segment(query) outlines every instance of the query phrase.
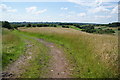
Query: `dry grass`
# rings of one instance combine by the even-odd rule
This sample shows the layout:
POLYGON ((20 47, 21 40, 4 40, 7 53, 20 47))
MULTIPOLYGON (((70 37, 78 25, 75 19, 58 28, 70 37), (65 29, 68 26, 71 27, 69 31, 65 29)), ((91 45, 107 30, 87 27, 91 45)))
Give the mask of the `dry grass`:
POLYGON ((5 29, 3 29, 2 32, 2 65, 3 69, 5 69, 7 65, 16 60, 21 54, 22 53, 23 53, 24 44, 22 40, 21 40, 19 36, 16 35, 9 30, 5 29))
MULTIPOLYGON (((12 70, 10 69, 14 69, 12 74, 14 75, 14 70, 15 72, 15 76, 12 77, 23 78, 33 78, 44 77, 44 74, 46 74, 48 70, 49 69, 44 69, 49 65, 47 65, 49 60, 49 56, 46 54, 48 50, 46 47, 33 37, 31 36, 25 35, 16 30, 12 31, 3 28, 2 37, 2 56, 1 55, 0 57, 2 57, 2 65, 0 63, 0 65, 3 69, 3 71, 6 71, 8 67, 12 67, 10 68, 8 69, 12 70), (12 63, 16 65, 14 65, 12 66, 12 63), (17 64, 20 63, 22 64, 17 64), (17 76, 18 75, 20 76, 17 76)), ((10 72, 11 74, 11 71, 8 70, 7 72, 9 73, 10 72)), ((0 69, 1 71, 1 67, 0 69)))
MULTIPOLYGON (((78 59, 76 59, 78 65, 79 64, 84 63, 79 61, 82 60, 84 61, 84 57, 84 56, 88 56, 89 57, 85 57, 86 59, 85 61, 87 61, 91 60, 90 64, 91 64, 96 65, 102 64, 106 69, 109 69, 108 72, 104 73, 105 74, 109 74, 109 75, 103 77, 112 77, 110 74, 116 75, 118 75, 118 71, 117 73, 118 67, 118 63, 117 65, 118 61, 118 37, 113 35, 107 35, 91 34, 87 33, 72 29, 65 28, 61 28, 45 27, 47 28, 41 27, 42 28, 35 27, 37 28, 32 28, 22 29, 20 28, 21 31, 36 33, 43 35, 47 35, 48 38, 50 38, 58 40, 65 45, 66 43, 66 46, 64 47, 70 48, 68 52, 71 52, 75 54, 71 56, 74 56, 76 55, 75 59, 76 58, 78 57, 78 59), (98 61, 94 64, 94 61, 93 64, 91 58, 95 58, 93 60, 97 59, 95 60, 98 61), (81 56, 82 59, 79 59, 80 57, 81 56), (84 55, 80 54, 83 53, 84 55), (70 44, 67 44, 68 43, 70 44), (109 72, 110 71, 112 72, 109 72)), ((92 77, 90 76, 92 75, 84 73, 86 74, 84 75, 80 75, 84 77, 88 76, 86 77, 92 77)), ((104 76, 103 75, 99 76, 95 76, 98 77, 102 77, 104 76)), ((100 73, 102 74, 102 72, 101 72, 97 74, 101 75, 100 74, 100 73)), ((89 64, 89 63, 86 62, 86 64, 89 64)), ((97 69, 100 70, 97 67, 96 72, 97 70, 97 69)), ((93 72, 95 72, 94 70, 93 72)), ((80 66, 81 68, 81 65, 80 66)), ((91 66, 92 68, 92 65, 91 66)), ((82 72, 82 69, 81 70, 82 72)))

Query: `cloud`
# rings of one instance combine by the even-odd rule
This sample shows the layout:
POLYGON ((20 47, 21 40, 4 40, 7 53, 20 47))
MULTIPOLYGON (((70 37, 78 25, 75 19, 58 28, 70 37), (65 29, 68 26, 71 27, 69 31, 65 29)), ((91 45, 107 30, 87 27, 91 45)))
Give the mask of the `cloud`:
POLYGON ((47 9, 39 10, 38 11, 36 6, 33 6, 31 7, 26 8, 26 12, 34 14, 39 14, 43 13, 47 11, 47 9))
POLYGON ((86 13, 79 13, 78 16, 83 17, 87 16, 86 15, 86 13))
POLYGON ((111 11, 103 6, 98 6, 100 7, 91 8, 89 11, 93 13, 103 12, 107 12, 111 11))
MULTIPOLYGON (((69 0, 2 0, 5 2, 67 2, 69 0)), ((105 2, 118 2, 120 0, 102 0, 105 2)), ((97 1, 95 0, 75 0, 77 1, 86 1, 84 2, 90 1, 88 2, 93 1, 97 1)), ((100 0, 96 0, 98 1, 100 0)), ((74 0, 73 0, 73 1, 74 1, 74 0)))
POLYGON ((67 0, 70 2, 78 4, 84 6, 94 7, 95 6, 100 6, 101 5, 103 1, 101 0, 90 0, 92 1, 86 0, 67 0))
POLYGON ((67 10, 69 8, 65 7, 63 9, 63 7, 59 9, 63 10, 67 10))
POLYGON ((6 12, 16 12, 17 10, 10 7, 4 4, 0 4, 0 7, 1 11, 6 12))
POLYGON ((104 5, 105 8, 113 8, 117 5, 104 5))
POLYGON ((118 6, 115 6, 112 10, 112 12, 110 13, 114 14, 118 14, 118 6))
POLYGON ((35 12, 37 9, 37 7, 33 6, 25 9, 27 10, 25 11, 30 12, 35 12))
POLYGON ((99 4, 103 2, 119 2, 119 0, 67 0, 68 2, 72 2, 77 4, 86 3, 84 2, 95 3, 93 2, 98 3, 99 3, 99 4))
POLYGON ((111 16, 102 16, 98 15, 100 16, 95 16, 95 18, 111 18, 111 16))
POLYGON ((103 3, 115 2, 119 2, 119 0, 68 0, 66 1, 70 2, 81 5, 82 6, 95 7, 101 6, 103 3))
POLYGON ((43 9, 43 10, 36 11, 35 14, 39 14, 43 13, 47 11, 47 9, 43 9))
POLYGON ((88 6, 87 4, 89 3, 83 1, 77 0, 68 0, 68 2, 70 2, 81 5, 88 6))
POLYGON ((119 0, 103 0, 103 2, 119 2, 119 0))

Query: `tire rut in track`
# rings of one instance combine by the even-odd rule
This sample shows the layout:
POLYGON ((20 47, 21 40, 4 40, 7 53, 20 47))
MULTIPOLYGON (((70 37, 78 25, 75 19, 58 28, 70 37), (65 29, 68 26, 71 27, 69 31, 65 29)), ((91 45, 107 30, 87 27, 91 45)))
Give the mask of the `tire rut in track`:
POLYGON ((31 51, 31 47, 34 46, 28 41, 26 41, 26 45, 27 43, 26 48, 25 54, 21 55, 17 60, 7 66, 7 67, 2 73, 2 77, 5 78, 20 78, 20 76, 24 71, 25 73, 25 69, 28 65, 29 67, 29 60, 33 58, 32 57, 31 55, 34 53, 31 51))
MULTIPOLYGON (((42 39, 36 39, 43 44, 47 47, 48 47, 50 51, 48 52, 52 58, 50 60, 50 65, 48 73, 49 75, 46 76, 46 78, 70 78, 70 67, 68 63, 68 60, 66 60, 63 50, 57 47, 56 46, 54 43, 51 43, 46 41, 42 39)), ((25 54, 21 55, 16 61, 11 64, 8 65, 8 66, 2 73, 3 78, 20 78, 20 76, 24 71, 25 73, 25 66, 26 68, 29 64, 29 60, 33 57, 31 56, 32 52, 31 49, 30 49, 32 45, 31 43, 27 41, 27 46, 26 46, 27 48, 25 52, 25 54)), ((35 39, 34 37, 33 39, 35 39)))
POLYGON ((52 57, 52 59, 50 61, 50 66, 51 64, 50 71, 50 76, 48 77, 53 78, 70 78, 70 71, 68 62, 65 57, 63 50, 57 47, 56 46, 55 44, 48 42, 46 42, 46 41, 42 39, 37 39, 47 47, 50 49, 49 53, 52 57))

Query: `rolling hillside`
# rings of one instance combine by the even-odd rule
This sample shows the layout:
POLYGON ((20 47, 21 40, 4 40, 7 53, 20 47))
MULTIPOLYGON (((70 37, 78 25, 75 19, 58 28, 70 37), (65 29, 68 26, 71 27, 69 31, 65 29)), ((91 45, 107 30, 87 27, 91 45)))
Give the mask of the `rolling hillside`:
POLYGON ((110 77, 114 77, 118 76, 118 67, 115 67, 119 64, 117 64, 118 60, 117 61, 118 51, 118 40, 117 36, 110 35, 106 35, 92 34, 87 33, 72 29, 64 28, 53 28, 45 27, 47 28, 41 27, 42 28, 35 27, 37 28, 20 28, 19 30, 23 32, 24 34, 29 35, 35 36, 57 44, 60 47, 64 48, 65 54, 70 63, 73 67, 72 76, 77 77, 87 78, 110 77))

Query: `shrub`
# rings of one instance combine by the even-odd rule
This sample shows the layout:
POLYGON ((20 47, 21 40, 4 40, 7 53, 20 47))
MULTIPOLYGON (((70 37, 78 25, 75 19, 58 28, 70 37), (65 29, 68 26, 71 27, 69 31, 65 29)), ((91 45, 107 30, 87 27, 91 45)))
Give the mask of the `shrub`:
POLYGON ((26 27, 31 27, 31 26, 30 22, 29 25, 28 23, 26 27))
POLYGON ((69 26, 64 25, 61 27, 65 28, 69 28, 69 26))
POLYGON ((2 27, 9 29, 13 29, 13 28, 8 21, 3 21, 2 23, 2 27))
POLYGON ((103 31, 105 31, 105 33, 114 33, 116 32, 111 29, 107 29, 103 31))

